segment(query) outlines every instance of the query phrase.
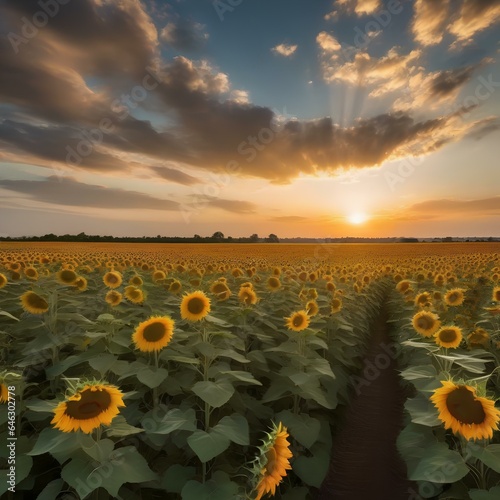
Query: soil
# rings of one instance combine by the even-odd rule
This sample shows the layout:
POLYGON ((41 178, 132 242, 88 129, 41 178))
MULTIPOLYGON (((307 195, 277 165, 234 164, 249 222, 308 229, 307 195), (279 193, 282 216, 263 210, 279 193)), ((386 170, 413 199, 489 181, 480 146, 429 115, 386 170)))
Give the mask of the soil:
POLYGON ((401 384, 394 356, 390 356, 387 349, 391 342, 387 311, 384 306, 372 329, 372 337, 364 362, 365 368, 356 381, 357 388, 349 406, 346 410, 344 419, 334 436, 330 469, 319 493, 318 500, 408 500, 417 489, 407 478, 405 465, 396 448, 396 440, 403 426, 403 417, 404 403, 408 396, 401 384))

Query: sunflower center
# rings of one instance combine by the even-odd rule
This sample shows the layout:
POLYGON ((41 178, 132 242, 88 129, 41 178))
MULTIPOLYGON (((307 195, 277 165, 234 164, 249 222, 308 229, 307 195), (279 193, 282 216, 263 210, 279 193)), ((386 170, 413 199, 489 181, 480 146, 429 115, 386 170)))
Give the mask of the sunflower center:
POLYGON ((47 301, 35 293, 31 293, 27 298, 27 301, 30 306, 34 308, 44 309, 48 308, 48 304, 47 301))
POLYGON ((199 314, 203 312, 204 310, 204 302, 201 298, 197 297, 194 297, 189 300, 187 307, 188 311, 192 314, 199 314))
POLYGON ((70 270, 64 270, 60 273, 60 277, 63 282, 68 283, 72 283, 77 277, 74 271, 70 270))
POLYGON ((439 335, 439 337, 441 341, 446 343, 453 342, 457 339, 457 335, 455 331, 451 329, 444 329, 439 335))
POLYGON ((112 274, 108 274, 106 278, 107 282, 111 284, 116 284, 118 281, 118 277, 116 275, 112 274))
POLYGON ((301 315, 297 315, 293 318, 292 322, 293 326, 298 327, 302 325, 304 320, 304 319, 301 315))
POLYGON ((419 328, 421 328, 425 330, 431 329, 433 327, 434 323, 433 319, 428 316, 422 316, 418 319, 417 324, 419 328))
POLYGON ((81 399, 78 401, 66 401, 66 415, 78 420, 82 420, 94 418, 96 417, 108 409, 111 403, 111 396, 107 391, 103 390, 92 391, 89 388, 81 393, 81 399))
POLYGON ((459 294, 457 293, 453 293, 448 296, 450 302, 454 302, 458 301, 459 297, 459 294))
POLYGON ((163 324, 159 322, 155 322, 145 327, 143 333, 144 339, 149 342, 156 342, 160 340, 164 337, 166 330, 163 324))
POLYGON ((447 407, 452 416, 461 422, 467 424, 480 424, 484 422, 486 416, 481 402, 476 400, 473 393, 464 386, 460 386, 448 395, 446 402, 447 407))

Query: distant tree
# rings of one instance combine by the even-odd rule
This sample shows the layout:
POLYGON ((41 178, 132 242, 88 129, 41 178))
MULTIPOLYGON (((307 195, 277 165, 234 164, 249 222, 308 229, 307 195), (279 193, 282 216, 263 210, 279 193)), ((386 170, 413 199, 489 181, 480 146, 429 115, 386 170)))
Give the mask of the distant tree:
POLYGON ((219 240, 223 240, 224 238, 224 234, 222 232, 218 231, 212 235, 212 239, 219 240))
POLYGON ((273 243, 279 243, 279 239, 277 235, 273 233, 271 233, 266 240, 266 242, 273 243))
POLYGON ((250 241, 255 243, 256 242, 260 241, 259 240, 258 234, 255 233, 250 236, 250 241))
POLYGON ((195 234, 194 237, 195 240, 199 240, 202 239, 200 235, 199 234, 195 234))

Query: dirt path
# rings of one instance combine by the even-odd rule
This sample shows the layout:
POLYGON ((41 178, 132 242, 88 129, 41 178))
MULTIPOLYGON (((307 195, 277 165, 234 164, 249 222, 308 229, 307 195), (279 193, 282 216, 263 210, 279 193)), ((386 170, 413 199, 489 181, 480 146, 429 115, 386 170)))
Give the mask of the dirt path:
POLYGON ((406 466, 398 454, 395 443, 402 426, 403 406, 407 396, 401 387, 395 361, 384 347, 391 344, 386 310, 383 308, 373 327, 373 335, 365 361, 365 372, 371 380, 365 384, 357 379, 358 389, 345 413, 345 421, 339 426, 339 430, 333 441, 331 467, 318 496, 318 500, 406 500, 410 497, 409 489, 413 486, 406 478, 406 466))

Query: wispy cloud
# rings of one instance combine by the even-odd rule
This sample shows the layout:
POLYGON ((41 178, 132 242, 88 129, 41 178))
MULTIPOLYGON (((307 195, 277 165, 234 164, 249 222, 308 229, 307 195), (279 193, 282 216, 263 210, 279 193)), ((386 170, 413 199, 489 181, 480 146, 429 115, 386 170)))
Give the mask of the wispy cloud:
POLYGON ((286 57, 289 57, 293 55, 296 51, 298 47, 297 43, 296 45, 292 44, 282 43, 277 45, 271 49, 273 53, 286 57))

